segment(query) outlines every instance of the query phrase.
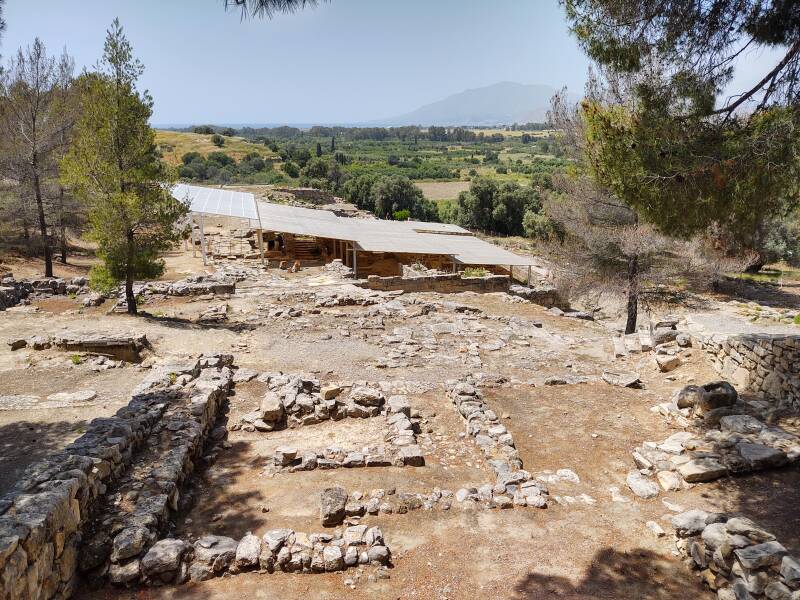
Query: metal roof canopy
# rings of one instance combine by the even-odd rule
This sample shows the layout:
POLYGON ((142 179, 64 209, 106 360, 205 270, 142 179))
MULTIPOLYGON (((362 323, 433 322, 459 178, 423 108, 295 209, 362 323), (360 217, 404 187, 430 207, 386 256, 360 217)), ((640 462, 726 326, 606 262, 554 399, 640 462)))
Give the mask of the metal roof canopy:
POLYGON ((435 254, 449 256, 458 263, 468 265, 538 266, 539 262, 532 258, 520 256, 474 236, 471 232, 456 225, 411 221, 394 221, 340 217, 327 210, 306 208, 256 201, 254 194, 220 189, 180 184, 173 188, 173 196, 181 200, 189 199, 192 212, 244 218, 257 222, 259 228, 269 231, 350 241, 360 250, 370 252, 391 252, 411 254, 435 254))
POLYGON ((254 194, 250 193, 182 184, 177 184, 172 190, 172 196, 181 201, 189 201, 190 212, 218 215, 245 219, 260 222, 254 194))

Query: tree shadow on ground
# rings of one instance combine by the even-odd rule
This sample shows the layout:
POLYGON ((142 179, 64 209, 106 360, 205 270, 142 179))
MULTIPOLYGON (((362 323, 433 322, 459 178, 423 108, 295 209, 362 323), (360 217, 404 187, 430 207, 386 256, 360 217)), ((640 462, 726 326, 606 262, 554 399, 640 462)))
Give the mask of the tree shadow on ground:
POLYGON ((776 536, 778 540, 793 554, 800 555, 800 513, 797 509, 800 504, 800 468, 795 465, 787 467, 721 479, 711 484, 705 484, 700 489, 701 495, 705 501, 704 509, 745 516, 776 536))
MULTIPOLYGON (((671 560, 645 549, 637 549, 627 552, 621 552, 611 548, 603 548, 594 555, 591 565, 578 584, 574 584, 562 576, 530 573, 515 585, 513 599, 535 600, 551 598, 560 598, 572 600, 622 599, 651 600, 671 600, 686 598, 705 598, 694 575, 678 560, 671 560)), ((708 598, 714 597, 709 593, 708 598)))
POLYGON ((18 421, 0 426, 0 496, 8 492, 14 485, 28 466, 39 460, 59 451, 80 434, 86 425, 87 421, 67 421, 51 422, 18 421))
POLYGON ((800 304, 800 285, 794 284, 779 286, 777 284, 754 282, 732 278, 727 278, 716 285, 714 291, 725 300, 754 301, 764 305, 776 308, 798 308, 800 304))
MULTIPOLYGON (((181 512, 179 527, 183 532, 190 532, 197 536, 210 533, 229 536, 239 540, 247 531, 256 532, 266 523, 261 507, 266 499, 260 488, 254 489, 246 485, 243 490, 236 485, 243 478, 247 479, 260 472, 260 465, 254 464, 250 442, 238 440, 225 449, 220 442, 207 446, 206 451, 216 454, 217 458, 211 464, 205 463, 195 472, 185 493, 188 505, 181 512), (190 516, 190 522, 185 521, 190 516)), ((217 427, 227 423, 227 416, 223 415, 217 422, 217 427)))

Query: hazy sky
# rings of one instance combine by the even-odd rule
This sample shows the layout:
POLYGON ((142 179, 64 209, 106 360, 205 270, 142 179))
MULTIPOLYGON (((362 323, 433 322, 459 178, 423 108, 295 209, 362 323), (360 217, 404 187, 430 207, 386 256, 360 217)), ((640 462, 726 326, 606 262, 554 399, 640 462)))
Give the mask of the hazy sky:
MULTIPOLYGON (((150 90, 155 100, 154 124, 225 123, 354 123, 398 115, 465 89, 506 81, 568 87, 579 94, 589 65, 569 33, 558 0, 338 0, 292 15, 278 15, 272 20, 241 21, 238 11, 224 12, 222 0, 7 0, 5 11, 7 26, 0 51, 5 56, 39 36, 51 52, 58 53, 65 46, 80 67, 93 65, 101 55, 105 31, 114 17, 119 17, 139 59, 147 67, 141 84, 150 90)), ((742 78, 749 81, 762 69, 761 61, 775 62, 771 53, 747 58, 742 78)))

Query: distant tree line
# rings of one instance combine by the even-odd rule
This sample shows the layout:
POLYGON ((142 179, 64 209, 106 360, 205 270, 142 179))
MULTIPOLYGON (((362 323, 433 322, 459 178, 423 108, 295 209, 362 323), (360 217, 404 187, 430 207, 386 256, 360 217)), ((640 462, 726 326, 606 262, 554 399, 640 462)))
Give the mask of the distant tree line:
MULTIPOLYGON (((496 132, 488 135, 483 131, 464 126, 454 127, 432 126, 369 127, 314 126, 307 130, 289 126, 267 127, 260 128, 246 127, 238 129, 209 125, 201 125, 176 130, 209 135, 216 134, 227 136, 237 135, 254 141, 273 140, 298 140, 304 138, 328 138, 349 141, 369 140, 376 141, 399 140, 404 142, 424 140, 443 142, 480 142, 499 143, 504 141, 505 137, 502 133, 496 132)), ((535 131, 543 129, 543 127, 529 129, 535 131)), ((506 129, 517 131, 510 126, 506 129)))

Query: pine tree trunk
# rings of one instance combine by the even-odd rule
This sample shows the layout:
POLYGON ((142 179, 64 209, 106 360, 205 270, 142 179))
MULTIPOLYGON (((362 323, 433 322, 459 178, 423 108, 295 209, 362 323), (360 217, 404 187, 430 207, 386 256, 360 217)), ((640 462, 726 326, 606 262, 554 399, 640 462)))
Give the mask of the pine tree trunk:
POLYGON ((62 264, 67 264, 67 244, 64 211, 64 188, 59 185, 59 202, 60 224, 60 242, 61 260, 62 264))
POLYGON ((44 253, 45 267, 45 277, 53 277, 52 252, 47 235, 47 226, 45 216, 39 176, 36 170, 36 162, 34 158, 34 171, 33 180, 36 203, 37 203, 38 217, 44 253))
POLYGON ((125 290, 128 315, 137 315, 136 299, 133 292, 135 260, 135 248, 133 232, 128 232, 127 239, 127 253, 126 276, 125 290))
POLYGON ((625 334, 635 333, 638 314, 639 279, 638 266, 638 256, 634 255, 628 259, 628 285, 627 308, 627 318, 625 334))

